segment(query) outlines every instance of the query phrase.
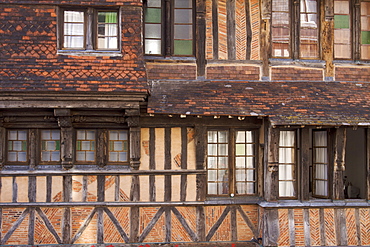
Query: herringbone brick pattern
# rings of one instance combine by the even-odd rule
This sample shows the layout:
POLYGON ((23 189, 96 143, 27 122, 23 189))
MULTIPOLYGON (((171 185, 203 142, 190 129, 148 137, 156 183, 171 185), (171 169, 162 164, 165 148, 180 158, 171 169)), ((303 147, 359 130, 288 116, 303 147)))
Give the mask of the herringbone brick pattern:
POLYGON ((324 215, 325 223, 324 221, 325 226, 326 244, 326 245, 331 246, 335 246, 336 244, 336 233, 335 226, 334 213, 334 209, 330 209, 330 208, 328 209, 324 209, 325 217, 324 215))
POLYGON ((346 216, 346 221, 347 237, 348 245, 352 246, 353 245, 358 245, 357 231, 355 215, 355 209, 353 208, 349 208, 345 210, 346 216))
POLYGON ((310 227, 310 231, 311 245, 314 246, 320 246, 321 244, 320 224, 320 222, 319 209, 309 209, 310 219, 310 223, 309 221, 310 227))
POLYGON ((282 209, 278 211, 279 215, 279 233, 278 245, 281 246, 289 246, 290 244, 289 230, 288 219, 288 209, 282 209))
MULTIPOLYGON (((11 228, 14 223, 18 220, 25 208, 13 208, 9 209, 2 209, 2 219, 1 232, 1 236, 4 236, 11 228)), ((22 223, 20 227, 13 233, 8 242, 9 242, 14 245, 20 245, 24 243, 27 243, 27 231, 26 233, 24 229, 28 229, 28 216, 22 223)))
MULTIPOLYGON (((104 216, 104 242, 107 243, 124 243, 124 239, 121 236, 109 217, 108 218, 106 214, 104 216)), ((109 208, 109 209, 120 223, 122 228, 127 235, 129 236, 130 224, 129 217, 130 212, 129 208, 121 207, 116 207, 112 208, 109 208)))
POLYGON ((361 223, 360 222, 361 228, 361 244, 362 246, 366 246, 370 245, 370 209, 368 208, 361 208, 360 210, 359 208, 361 223))
POLYGON ((227 15, 226 0, 219 0, 218 3, 218 25, 219 23, 218 30, 218 35, 219 41, 218 39, 219 44, 218 51, 219 55, 218 59, 222 60, 226 60, 228 57, 227 48, 228 50, 227 43, 227 15))
POLYGON ((246 10, 245 1, 243 0, 237 0, 235 1, 236 7, 235 25, 236 33, 236 39, 235 37, 236 42, 235 46, 236 52, 236 59, 239 60, 245 60, 246 58, 246 45, 247 39, 246 18, 246 10))
POLYGON ((305 242, 304 227, 303 209, 294 209, 294 213, 295 229, 295 242, 296 246, 305 246, 305 242))
POLYGON ((260 1, 258 0, 250 0, 250 10, 251 26, 252 30, 251 51, 251 60, 259 60, 260 58, 260 7, 260 1))
MULTIPOLYGON (((72 228, 72 236, 75 236, 83 225, 85 221, 92 212, 95 209, 92 207, 87 207, 83 208, 73 208, 71 209, 72 217, 72 222, 71 220, 72 228)), ((97 214, 95 214, 90 222, 79 238, 77 239, 76 244, 91 243, 97 242, 96 236, 97 226, 97 214)))

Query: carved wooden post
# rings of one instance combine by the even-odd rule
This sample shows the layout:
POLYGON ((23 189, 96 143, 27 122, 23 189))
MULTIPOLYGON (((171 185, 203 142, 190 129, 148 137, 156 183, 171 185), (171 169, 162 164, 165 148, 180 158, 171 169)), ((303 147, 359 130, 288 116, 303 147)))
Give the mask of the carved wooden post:
MULTIPOLYGON (((127 122, 130 129, 129 133, 130 135, 130 165, 132 170, 138 170, 140 166, 140 154, 141 156, 140 144, 141 130, 139 126, 139 110, 126 110, 127 122)), ((140 215, 139 207, 133 206, 130 211, 130 242, 138 242, 139 227, 139 223, 140 215)), ((140 201, 140 181, 138 175, 133 175, 132 178, 130 197, 130 200, 134 202, 140 201)))
POLYGON ((324 13, 324 17, 325 18, 321 17, 321 30, 322 28, 321 36, 321 40, 322 52, 323 60, 326 61, 325 72, 325 76, 326 80, 333 80, 334 76, 334 67, 333 63, 334 55, 334 4, 333 0, 326 0, 322 3, 324 3, 324 11, 321 11, 321 13, 324 13))
POLYGON ((279 159, 278 155, 279 135, 280 134, 279 129, 270 126, 267 133, 268 137, 268 141, 267 145, 268 155, 267 160, 268 158, 267 168, 265 176, 265 197, 266 201, 276 201, 279 197, 278 174, 278 163, 279 159))
POLYGON ((34 170, 36 168, 37 156, 37 135, 37 130, 35 129, 30 129, 29 132, 29 164, 30 170, 34 170))
POLYGON ((98 131, 97 150, 97 163, 99 167, 103 167, 106 165, 107 161, 107 131, 103 129, 99 129, 98 131))
POLYGON ((271 0, 262 0, 261 3, 261 14, 262 18, 261 23, 261 50, 260 55, 261 53, 262 67, 262 78, 265 79, 269 78, 269 59, 271 56, 271 44, 270 40, 271 35, 270 31, 271 19, 271 0))
POLYGON ((70 110, 68 109, 55 109, 54 111, 54 115, 59 118, 58 119, 58 124, 61 129, 61 163, 64 169, 71 169, 73 166, 73 130, 72 123, 70 115, 70 110))
POLYGON ((333 199, 336 200, 344 200, 344 184, 343 180, 344 176, 343 175, 345 168, 345 159, 346 137, 346 128, 338 128, 336 130, 334 144, 334 162, 333 189, 333 199))
POLYGON ((309 129, 307 128, 303 128, 301 134, 302 139, 301 152, 301 177, 300 175, 301 181, 301 191, 300 196, 302 200, 309 200, 309 182, 310 184, 309 178, 310 156, 309 133, 309 129))

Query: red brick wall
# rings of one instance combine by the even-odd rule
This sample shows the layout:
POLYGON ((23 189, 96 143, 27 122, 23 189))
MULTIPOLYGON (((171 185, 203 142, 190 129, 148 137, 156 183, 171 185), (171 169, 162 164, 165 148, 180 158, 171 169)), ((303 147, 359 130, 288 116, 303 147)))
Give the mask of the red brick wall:
POLYGON ((55 6, 37 5, 6 5, 0 4, 0 34, 1 38, 0 49, 0 80, 2 90, 29 90, 58 91, 62 90, 75 91, 146 91, 146 78, 145 69, 142 57, 141 36, 141 7, 122 7, 122 57, 105 56, 101 57, 80 55, 80 56, 57 54, 57 11, 55 6))
POLYGON ((323 69, 306 68, 287 66, 283 66, 281 67, 272 67, 271 70, 271 80, 291 80, 306 81, 304 80, 311 81, 322 81, 323 79, 323 73, 324 73, 323 69))
POLYGON ((339 81, 370 81, 370 68, 369 66, 365 67, 356 66, 348 67, 344 67, 338 66, 336 67, 335 68, 335 79, 339 81))
POLYGON ((260 78, 260 68, 259 66, 237 65, 220 65, 218 66, 208 66, 206 70, 206 77, 207 79, 218 80, 218 79, 225 80, 259 80, 260 78))
POLYGON ((146 67, 147 69, 148 79, 176 79, 191 80, 196 79, 196 65, 180 64, 163 64, 151 63, 147 63, 146 67))

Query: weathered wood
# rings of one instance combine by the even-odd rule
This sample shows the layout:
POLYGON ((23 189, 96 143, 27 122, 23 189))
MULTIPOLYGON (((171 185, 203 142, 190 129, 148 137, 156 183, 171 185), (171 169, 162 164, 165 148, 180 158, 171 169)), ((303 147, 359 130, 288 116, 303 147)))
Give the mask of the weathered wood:
POLYGON ((263 124, 259 130, 259 134, 257 139, 256 137, 256 142, 260 144, 257 149, 258 155, 257 165, 256 169, 257 173, 257 195, 260 197, 264 197, 264 177, 265 171, 267 167, 267 161, 268 160, 263 157, 267 157, 268 154, 266 146, 267 144, 267 137, 268 123, 267 125, 265 120, 263 124))
POLYGON ((103 129, 98 129, 98 133, 97 144, 96 152, 97 158, 96 156, 97 163, 99 167, 103 167, 106 165, 107 161, 107 145, 108 139, 107 134, 107 130, 103 129))
POLYGON ((321 15, 321 29, 322 31, 320 37, 320 41, 322 53, 322 57, 326 64, 325 69, 325 78, 334 78, 335 73, 334 68, 333 60, 334 56, 334 0, 326 0, 324 1, 320 1, 324 4, 321 4, 321 13, 324 13, 324 15, 321 15), (324 12, 323 10, 324 7, 324 12))
POLYGON ((68 175, 63 177, 63 198, 64 202, 70 202, 72 199, 72 176, 68 175))
POLYGON ((218 52, 219 46, 219 32, 218 28, 219 24, 218 19, 218 0, 212 0, 212 24, 213 48, 213 58, 214 60, 218 60, 219 58, 219 50, 218 52))
POLYGON ((334 145, 335 149, 334 156, 334 171, 333 180, 334 178, 333 185, 333 199, 336 200, 344 200, 344 185, 343 181, 344 177, 343 178, 345 167, 345 160, 346 138, 346 128, 337 128, 335 134, 335 141, 334 145))
POLYGON ((32 208, 29 208, 28 231, 28 245, 32 245, 34 244, 35 226, 35 208, 31 207, 32 208))
POLYGON ((199 0, 197 0, 196 3, 196 29, 195 33, 196 41, 195 47, 196 49, 197 73, 197 77, 201 77, 205 76, 206 60, 206 13, 205 15, 206 10, 205 1, 199 0))
POLYGON ((98 207, 100 208, 97 208, 97 243, 99 244, 103 244, 104 242, 104 223, 103 212, 104 212, 102 207, 98 207))
POLYGON ((103 175, 98 175, 97 178, 97 199, 100 203, 101 202, 105 201, 105 176, 103 175))
POLYGON ((140 165, 141 149, 140 141, 141 139, 141 131, 140 127, 131 126, 129 131, 130 135, 130 146, 129 151, 130 149, 130 163, 131 167, 135 170, 138 170, 140 165))
POLYGON ((270 43, 271 35, 271 31, 270 33, 271 26, 271 0, 262 0, 261 3, 261 12, 262 20, 260 28, 260 36, 261 44, 260 51, 262 63, 262 78, 268 78, 270 77, 269 68, 269 59, 271 56, 271 41, 270 43))
POLYGON ((5 156, 6 150, 5 152, 6 144, 6 129, 4 127, 0 127, 0 169, 2 169, 5 163, 5 156))
POLYGON ((298 0, 293 0, 291 5, 289 6, 291 9, 290 11, 292 19, 290 20, 294 20, 294 23, 291 23, 291 55, 293 59, 299 59, 300 57, 300 49, 299 51, 300 45, 299 33, 300 29, 299 27, 300 13, 300 1, 298 0))
MULTIPOLYGON (((234 179, 236 175, 235 174, 235 158, 232 158, 235 156, 230 155, 228 159, 229 167, 228 165, 229 170, 228 177, 229 185, 234 185, 235 183, 234 179)), ((231 129, 233 130, 229 131, 230 139, 230 143, 236 143, 235 138, 235 129, 231 129)), ((229 154, 235 154, 235 145, 228 145, 228 149, 229 154)), ((229 195, 236 195, 235 186, 229 186, 229 195)))
MULTIPOLYGON (((154 226, 165 211, 165 208, 163 207, 161 207, 157 212, 149 223, 144 230, 141 235, 138 239, 138 242, 143 242, 154 226)), ((131 239, 130 237, 130 241, 133 242, 131 239)))
POLYGON ((172 211, 179 221, 184 228, 185 230, 194 242, 198 241, 197 235, 196 235, 190 227, 185 219, 182 215, 178 210, 177 208, 173 207, 172 206, 172 211))
POLYGON ((116 175, 118 176, 115 176, 115 194, 114 198, 116 199, 113 199, 117 202, 120 201, 120 176, 116 175))
POLYGON ((355 217, 356 233, 357 243, 360 244, 361 242, 361 222, 359 208, 355 208, 355 217))
POLYGON ((85 202, 87 201, 88 191, 88 176, 84 175, 83 177, 82 190, 82 201, 85 202))
POLYGON ((15 175, 12 180, 12 202, 15 203, 17 202, 18 196, 18 187, 15 175))
POLYGON ((230 211, 231 206, 227 206, 224 210, 221 215, 218 219, 217 221, 212 227, 209 231, 209 232, 206 237, 206 241, 210 241, 222 223, 230 211))
MULTIPOLYGON (((187 169, 187 157, 188 152, 187 147, 188 142, 187 129, 186 127, 182 127, 181 130, 181 169, 187 169)), ((186 200, 187 186, 187 175, 181 175, 180 197, 181 202, 186 200)))
POLYGON ((37 158, 37 141, 38 131, 35 129, 30 129, 29 132, 29 150, 28 148, 29 154, 29 166, 30 170, 34 170, 36 168, 37 158))
MULTIPOLYGON (((353 42, 353 56, 352 56, 354 60, 360 60, 361 58, 361 32, 359 28, 352 28, 352 33, 353 39, 352 44, 353 42)), ((360 0, 354 0, 352 3, 353 9, 352 7, 353 14, 352 16, 354 17, 352 21, 353 21, 353 27, 360 27, 361 25, 361 20, 360 15, 361 17, 361 11, 360 0)))
POLYGON ((140 208, 136 206, 130 208, 130 234, 129 241, 133 243, 142 242, 139 237, 139 230, 140 208))
POLYGON ((37 191, 36 184, 36 177, 34 176, 29 176, 28 179, 28 198, 29 202, 36 202, 36 189, 37 191))
POLYGON ((278 175, 278 169, 279 159, 278 155, 279 143, 279 133, 280 135, 279 129, 275 128, 269 127, 267 135, 268 135, 268 158, 267 156, 268 161, 266 173, 265 178, 265 188, 270 188, 266 190, 265 191, 265 197, 267 201, 275 201, 277 200, 279 196, 278 175))
POLYGON ((3 239, 1 239, 1 244, 4 245, 8 241, 11 236, 20 225, 29 213, 30 208, 26 208, 19 217, 11 227, 6 234, 5 234, 3 239))
POLYGON ((337 243, 339 246, 344 246, 348 245, 347 242, 347 234, 346 219, 345 212, 343 208, 336 208, 338 209, 334 209, 334 213, 335 217, 334 216, 335 224, 335 231, 336 235, 337 243))
MULTIPOLYGON (((164 140, 165 138, 164 153, 164 168, 165 170, 169 170, 172 168, 171 151, 171 128, 165 128, 165 135, 164 140)), ((169 175, 165 175, 164 182, 164 201, 171 201, 172 191, 172 177, 169 175)))
POLYGON ((305 245, 307 246, 311 246, 311 239, 310 220, 309 209, 305 208, 306 209, 303 209, 304 229, 304 233, 305 245))
POLYGON ((64 208, 62 222, 63 227, 62 228, 62 241, 64 244, 68 244, 71 243, 71 230, 72 232, 71 223, 71 209, 69 208, 64 208))
POLYGON ((278 214, 278 210, 276 209, 268 209, 264 210, 263 219, 264 223, 263 224, 263 235, 262 233, 263 239, 263 246, 278 246, 279 227, 278 214))
MULTIPOLYGON (((61 163, 65 169, 69 169, 73 167, 73 128, 71 127, 61 127, 61 145, 60 149, 61 155, 61 163)), ((70 120, 70 118, 65 118, 68 119, 64 121, 70 120)), ((67 125, 70 123, 65 123, 63 124, 67 125)))
POLYGON ((202 126, 198 125, 196 126, 195 127, 195 133, 196 153, 196 169, 198 170, 202 170, 205 168, 206 162, 206 149, 207 147, 206 142, 207 130, 205 126, 202 126))
POLYGON ((235 206, 231 206, 230 213, 230 222, 231 236, 231 240, 233 241, 237 241, 238 235, 237 218, 236 212, 236 208, 235 206))
POLYGON ((126 243, 130 242, 129 241, 129 239, 127 235, 117 219, 113 214, 108 208, 105 207, 103 208, 105 212, 111 220, 114 225, 122 238, 125 242, 126 243))
POLYGON ((246 55, 245 59, 248 60, 252 59, 251 58, 251 56, 252 42, 251 44, 252 39, 252 35, 251 16, 250 3, 249 1, 245 1, 245 9, 246 27, 246 35, 247 33, 246 40, 246 55))
POLYGON ((226 3, 226 9, 227 15, 226 13, 227 23, 227 48, 228 60, 235 60, 236 58, 236 50, 235 45, 236 47, 236 40, 235 42, 236 37, 235 22, 235 0, 227 0, 226 3))
POLYGON ((46 176, 46 202, 51 202, 52 200, 52 180, 53 182, 52 176, 46 176))
MULTIPOLYGON (((1 215, 0 220, 0 226, 2 226, 3 212, 1 206, 0 208, 0 217, 1 215)), ((0 231, 0 245, 1 243, 2 235, 2 231, 0 231)), ((0 180, 1 182, 1 177, 0 180)))
POLYGON ((305 201, 309 200, 310 192, 309 190, 310 186, 310 180, 309 176, 310 172, 309 172, 311 160, 310 155, 310 143, 308 140, 310 139, 309 134, 309 129, 304 127, 301 131, 301 140, 302 138, 301 147, 301 154, 300 159, 301 157, 300 181, 301 179, 300 188, 301 192, 300 194, 301 200, 305 201))
MULTIPOLYGON (((86 219, 85 221, 79 229, 75 235, 70 242, 72 244, 74 244, 77 240, 82 234, 88 226, 93 218, 98 209, 96 208, 95 208, 86 219)), ((63 242, 65 243, 64 240, 63 242)))
POLYGON ((36 210, 39 215, 44 222, 45 225, 49 231, 54 237, 59 245, 60 244, 62 243, 62 242, 58 234, 43 211, 39 208, 37 206, 36 210))
POLYGON ((168 207, 166 208, 165 209, 165 242, 169 243, 170 241, 171 243, 172 228, 171 209, 172 208, 168 207))
POLYGON ((369 202, 370 200, 370 130, 368 129, 366 129, 366 189, 367 189, 365 193, 365 200, 366 198, 369 202))
MULTIPOLYGON (((149 131, 149 169, 151 170, 155 170, 156 168, 156 163, 155 156, 156 158, 155 151, 155 128, 150 128, 149 131)), ((156 194, 155 177, 154 175, 150 175, 149 178, 149 200, 152 201, 156 201, 156 194)))
POLYGON ((321 245, 324 246, 326 245, 326 241, 325 224, 325 213, 323 208, 320 208, 319 210, 320 226, 320 237, 321 245))
POLYGON ((205 241, 206 239, 205 221, 205 216, 204 207, 202 206, 197 206, 196 209, 196 222, 198 241, 205 241))
POLYGON ((295 227, 294 210, 295 209, 288 209, 288 224, 289 230, 290 246, 296 246, 296 242, 295 238, 296 232, 295 227))
POLYGON ((131 188, 130 195, 130 201, 131 201, 135 202, 140 201, 140 180, 138 175, 133 175, 132 178, 131 188))

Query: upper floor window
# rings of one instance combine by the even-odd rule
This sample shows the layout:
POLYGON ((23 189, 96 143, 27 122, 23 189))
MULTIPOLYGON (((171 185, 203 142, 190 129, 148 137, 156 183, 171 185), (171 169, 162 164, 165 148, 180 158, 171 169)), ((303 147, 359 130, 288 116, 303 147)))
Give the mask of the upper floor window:
POLYGON ((61 17, 60 44, 59 44, 62 49, 73 50, 115 50, 119 50, 119 12, 116 10, 87 8, 85 9, 63 9, 61 12, 61 17))
POLYGON ((170 0, 166 2, 163 0, 147 0, 144 15, 144 35, 145 41, 144 46, 146 55, 175 56, 190 56, 194 54, 194 9, 195 5, 193 0, 170 0))
POLYGON ((355 4, 350 0, 334 0, 334 55, 336 59, 343 59, 366 60, 370 59, 370 0, 362 0, 359 5, 355 4))
POLYGON ((7 161, 12 162, 27 162, 28 160, 28 132, 25 130, 9 130, 7 134, 8 140, 7 161))
POLYGON ((208 131, 207 136, 207 187, 208 195, 229 195, 233 194, 238 195, 256 195, 256 154, 255 135, 253 131, 246 131, 240 130, 236 131, 230 130, 214 130, 212 131, 208 131))
POLYGON ((319 57, 319 27, 318 0, 272 0, 272 26, 271 30, 272 40, 272 56, 277 58, 310 59, 315 59, 319 57))
POLYGON ((60 160, 60 130, 41 130, 41 161, 44 162, 59 162, 60 160))
POLYGON ((109 133, 109 146, 108 150, 109 156, 108 162, 127 162, 128 160, 128 131, 124 130, 110 130, 109 133))
POLYGON ((321 197, 326 198, 330 195, 328 194, 329 190, 329 181, 328 177, 329 171, 328 143, 328 134, 326 130, 315 130, 312 134, 313 138, 312 142, 313 160, 312 164, 313 168, 312 175, 312 185, 313 189, 312 193, 314 197, 321 197))
POLYGON ((96 143, 96 135, 95 130, 77 130, 76 145, 76 161, 79 162, 94 162, 96 159, 95 154, 96 147, 95 149, 96 143))
POLYGON ((297 168, 296 151, 297 146, 296 145, 296 132, 292 130, 288 130, 286 131, 280 131, 279 146, 279 177, 278 182, 279 180, 279 197, 287 197, 292 198, 290 197, 296 198, 296 177, 297 171, 296 173, 297 168))

